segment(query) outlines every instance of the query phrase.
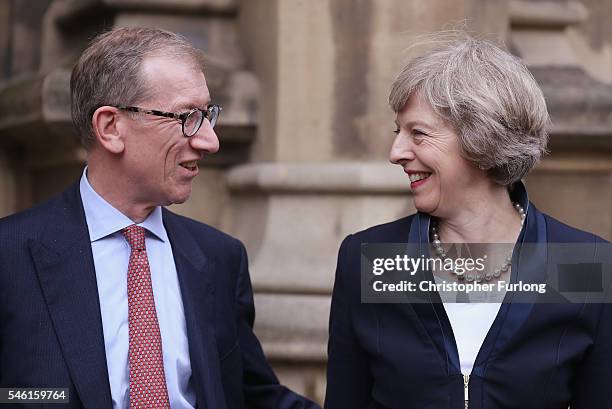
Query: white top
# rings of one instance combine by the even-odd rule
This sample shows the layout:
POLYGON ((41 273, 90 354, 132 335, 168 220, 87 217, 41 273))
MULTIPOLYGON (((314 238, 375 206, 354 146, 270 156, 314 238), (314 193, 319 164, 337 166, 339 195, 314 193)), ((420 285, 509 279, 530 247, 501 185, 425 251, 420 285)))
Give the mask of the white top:
MULTIPOLYGON (((130 247, 121 232, 122 229, 135 223, 95 192, 87 180, 85 167, 80 183, 80 191, 88 227, 94 261, 101 313, 106 359, 110 384, 113 409, 129 409, 129 369, 128 360, 129 338, 127 284, 127 271, 130 253, 130 247)), ((191 372, 185 317, 179 284, 171 246, 162 219, 162 207, 157 207, 139 226, 145 227, 145 244, 149 261, 154 298, 161 335, 164 368, 171 408, 176 409, 195 408, 195 392, 191 381, 191 372)))
POLYGON ((458 349, 461 371, 463 375, 470 375, 471 373, 478 353, 490 328, 496 317, 502 303, 443 303, 444 307, 450 322, 458 349))
MULTIPOLYGON (((443 302, 444 307, 450 322, 456 343, 459 357, 461 373, 464 375, 470 375, 473 369, 474 364, 479 351, 500 309, 502 303, 498 302, 478 303, 480 302, 458 303, 453 303, 443 302)), ((491 294, 474 294, 470 297, 477 301, 489 298, 491 294)), ((495 291, 493 294, 494 299, 503 299, 505 292, 495 291)), ((509 280, 511 268, 507 274, 509 280)), ((435 276, 435 280, 439 282, 439 277, 435 276)))

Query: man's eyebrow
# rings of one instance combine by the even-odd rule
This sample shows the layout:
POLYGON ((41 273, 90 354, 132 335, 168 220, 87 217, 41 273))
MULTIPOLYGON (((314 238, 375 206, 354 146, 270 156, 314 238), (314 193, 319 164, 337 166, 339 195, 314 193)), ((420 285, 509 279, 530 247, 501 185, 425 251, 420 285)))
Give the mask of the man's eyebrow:
POLYGON ((206 103, 203 105, 198 104, 191 102, 186 101, 180 102, 174 105, 173 104, 172 110, 175 111, 184 111, 189 110, 194 108, 198 108, 204 110, 211 102, 210 98, 206 99, 206 103))

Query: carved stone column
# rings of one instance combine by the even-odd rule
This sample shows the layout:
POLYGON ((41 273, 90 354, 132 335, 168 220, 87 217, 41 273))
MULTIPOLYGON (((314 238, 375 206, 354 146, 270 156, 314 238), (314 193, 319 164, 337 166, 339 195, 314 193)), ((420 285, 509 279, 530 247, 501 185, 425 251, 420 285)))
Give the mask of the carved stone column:
POLYGON ((151 25, 183 33, 210 57, 206 75, 214 99, 225 107, 219 129, 222 151, 200 163, 205 167, 194 189, 194 197, 178 210, 192 217, 217 225, 243 239, 249 252, 257 306, 256 331, 282 382, 318 400, 323 401, 329 301, 338 246, 345 235, 375 224, 397 219, 414 211, 406 179, 401 170, 387 163, 387 153, 394 136, 393 114, 386 104, 392 77, 415 50, 409 48, 420 34, 463 26, 494 37, 508 38, 509 49, 525 59, 544 89, 554 122, 550 155, 528 180, 530 195, 539 207, 571 223, 612 238, 611 137, 612 30, 598 37, 592 30, 608 25, 612 9, 589 13, 601 0, 587 0, 583 3, 561 1, 449 0, 315 0, 55 0, 45 15, 39 69, 0 85, 0 188, 17 184, 19 209, 45 197, 77 178, 85 157, 70 128, 67 88, 69 67, 92 35, 107 27, 122 25, 151 25), (19 178, 1 179, 8 173, 19 178))
MULTIPOLYGON (((597 25, 605 16, 591 14, 584 3, 573 1, 538 1, 512 0, 510 4, 511 27, 510 38, 513 50, 526 61, 544 91, 552 121, 550 141, 550 154, 527 180, 531 199, 543 210, 568 223, 596 233, 609 239, 612 235, 612 69, 604 47, 592 47, 595 42, 585 37, 583 27, 597 25)), ((600 36, 598 41, 604 45, 607 39, 600 36)))
POLYGON ((262 95, 260 122, 251 163, 233 168, 227 175, 231 198, 224 227, 244 240, 249 251, 258 312, 257 331, 282 380, 322 402, 324 391, 329 305, 337 253, 341 240, 348 234, 376 224, 391 221, 414 212, 407 179, 402 170, 388 163, 388 152, 394 137, 394 116, 388 106, 387 97, 393 77, 413 50, 408 49, 417 35, 446 28, 473 14, 478 21, 474 28, 490 24, 493 15, 507 23, 506 4, 499 1, 405 1, 327 0, 304 2, 276 0, 255 0, 242 3, 241 16, 244 44, 248 63, 261 81, 262 95))
POLYGON ((195 184, 193 197, 188 204, 176 207, 178 211, 216 225, 220 223, 221 213, 227 199, 227 191, 223 180, 226 167, 246 161, 255 130, 259 88, 257 79, 245 68, 243 55, 238 42, 237 3, 233 0, 192 0, 188 1, 168 0, 54 0, 46 11, 43 21, 39 70, 24 73, 5 82, 0 89, 0 143, 14 158, 12 166, 18 176, 17 209, 25 208, 54 194, 78 178, 85 159, 85 152, 79 144, 71 123, 69 101, 69 80, 71 68, 75 60, 91 38, 105 29, 120 26, 149 26, 167 29, 182 34, 204 51, 207 58, 206 77, 213 99, 225 108, 218 128, 222 149, 220 153, 202 160, 202 173, 195 184))

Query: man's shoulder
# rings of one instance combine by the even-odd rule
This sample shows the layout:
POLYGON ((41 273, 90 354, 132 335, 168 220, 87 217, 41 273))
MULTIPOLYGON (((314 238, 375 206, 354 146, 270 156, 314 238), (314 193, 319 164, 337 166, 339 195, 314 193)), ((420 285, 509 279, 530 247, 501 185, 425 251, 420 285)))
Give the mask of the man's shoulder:
POLYGON ((210 225, 176 213, 175 213, 165 208, 163 210, 163 217, 165 221, 179 225, 198 240, 205 241, 213 244, 216 246, 233 246, 242 246, 242 243, 236 238, 210 225))
POLYGON ((17 232, 25 233, 30 232, 41 231, 50 223, 55 223, 53 215, 62 212, 65 207, 66 196, 70 194, 70 189, 69 189, 45 201, 34 206, 7 216, 0 219, 0 237, 3 234, 13 234, 17 232))

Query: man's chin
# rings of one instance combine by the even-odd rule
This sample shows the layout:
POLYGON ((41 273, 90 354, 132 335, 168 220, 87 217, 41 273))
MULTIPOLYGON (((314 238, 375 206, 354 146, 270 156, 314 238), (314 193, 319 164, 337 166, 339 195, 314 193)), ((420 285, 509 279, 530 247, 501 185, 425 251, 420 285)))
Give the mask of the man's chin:
POLYGON ((191 194, 190 194, 183 196, 179 196, 172 199, 170 204, 180 204, 184 203, 190 198, 191 194))
POLYGON ((191 196, 191 189, 188 190, 190 191, 184 192, 176 192, 170 199, 172 204, 181 204, 186 202, 191 196))
POLYGON ((173 204, 181 204, 186 202, 191 196, 192 192, 190 188, 189 190, 179 191, 173 192, 167 196, 166 201, 168 203, 163 205, 165 206, 173 204))

